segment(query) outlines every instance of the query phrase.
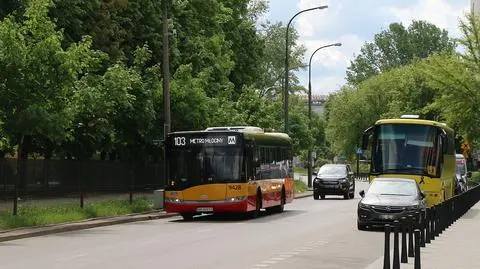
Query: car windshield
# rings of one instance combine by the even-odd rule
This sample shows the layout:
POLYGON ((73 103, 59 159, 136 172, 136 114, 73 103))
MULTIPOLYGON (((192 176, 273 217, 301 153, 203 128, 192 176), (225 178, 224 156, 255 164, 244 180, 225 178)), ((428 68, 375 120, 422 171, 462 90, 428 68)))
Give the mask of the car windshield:
POLYGON ((411 196, 415 196, 419 193, 415 182, 411 181, 397 181, 393 180, 389 181, 385 180, 380 181, 373 181, 369 189, 368 190, 368 194, 383 195, 388 195, 411 196))
POLYGON ((325 176, 328 175, 345 175, 346 173, 346 168, 345 166, 337 165, 324 165, 319 169, 319 173, 317 174, 325 176))
POLYGON ((465 165, 461 164, 457 164, 456 167, 456 173, 462 175, 466 174, 465 167, 465 165))

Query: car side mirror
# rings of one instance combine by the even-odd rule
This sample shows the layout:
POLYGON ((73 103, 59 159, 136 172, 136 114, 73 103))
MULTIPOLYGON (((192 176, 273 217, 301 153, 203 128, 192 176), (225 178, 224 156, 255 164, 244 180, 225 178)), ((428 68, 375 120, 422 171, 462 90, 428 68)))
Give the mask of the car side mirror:
POLYGON ((354 172, 351 171, 347 174, 350 176, 354 175, 354 172))
POLYGON ((359 193, 359 195, 363 198, 365 195, 365 191, 363 190, 362 189, 359 193))
POLYGON ((312 175, 315 177, 317 177, 318 174, 316 172, 312 172, 312 175))
POLYGON ((420 196, 421 200, 425 199, 425 193, 424 192, 420 192, 420 196))

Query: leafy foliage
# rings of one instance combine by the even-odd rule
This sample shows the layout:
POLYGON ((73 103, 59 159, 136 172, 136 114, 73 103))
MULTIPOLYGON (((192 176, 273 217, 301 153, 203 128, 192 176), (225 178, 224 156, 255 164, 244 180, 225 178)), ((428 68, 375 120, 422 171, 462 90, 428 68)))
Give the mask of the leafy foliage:
POLYGON ((362 46, 360 54, 352 61, 347 71, 347 81, 351 84, 358 84, 377 74, 396 68, 410 64, 414 59, 423 59, 439 51, 451 52, 455 48, 455 44, 448 36, 448 32, 439 28, 433 24, 423 21, 415 21, 406 29, 401 23, 393 23, 389 25, 388 29, 376 34, 373 42, 368 42, 362 46))

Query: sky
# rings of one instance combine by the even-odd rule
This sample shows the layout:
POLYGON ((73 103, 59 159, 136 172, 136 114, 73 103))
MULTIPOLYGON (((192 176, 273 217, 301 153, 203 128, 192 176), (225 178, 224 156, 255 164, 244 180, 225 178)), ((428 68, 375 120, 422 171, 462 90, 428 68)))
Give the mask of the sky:
MULTIPOLYGON (((291 17, 301 10, 317 6, 328 5, 326 9, 306 12, 299 15, 293 20, 290 27, 294 26, 300 35, 298 42, 308 48, 303 62, 308 64, 309 58, 318 47, 333 43, 342 42, 342 47, 329 47, 318 51, 312 58, 311 72, 312 94, 317 95, 327 94, 338 90, 345 82, 346 70, 354 56, 359 54, 361 48, 364 43, 372 41, 375 34, 387 28, 390 23, 401 22, 406 28, 414 20, 425 20, 447 30, 450 37, 460 37, 458 26, 459 20, 463 18, 465 13, 470 11, 470 0, 269 0, 269 9, 263 19, 273 22, 282 21, 285 25, 291 17)), ((308 69, 296 72, 301 84, 307 88, 308 84, 308 69)))

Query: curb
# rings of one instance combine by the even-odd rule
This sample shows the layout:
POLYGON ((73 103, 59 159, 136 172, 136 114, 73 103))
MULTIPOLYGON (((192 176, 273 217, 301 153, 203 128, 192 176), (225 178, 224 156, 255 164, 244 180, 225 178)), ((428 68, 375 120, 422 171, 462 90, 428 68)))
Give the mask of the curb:
MULTIPOLYGON (((10 241, 15 240, 46 235, 81 230, 127 223, 152 220, 174 217, 180 215, 176 213, 161 213, 165 211, 152 211, 154 212, 140 213, 117 217, 106 217, 90 219, 70 223, 56 224, 32 228, 21 228, 0 232, 0 242, 10 241)), ((313 195, 309 192, 296 195, 293 199, 301 199, 313 195)))
POLYGON ((42 236, 51 234, 60 233, 93 228, 134 222, 152 220, 158 219, 169 218, 178 215, 175 213, 162 213, 164 214, 145 215, 127 216, 108 218, 96 219, 92 219, 79 222, 46 226, 35 228, 24 228, 13 230, 3 232, 3 234, 12 233, 4 236, 0 235, 0 242, 2 242, 20 239, 32 237, 42 236))

